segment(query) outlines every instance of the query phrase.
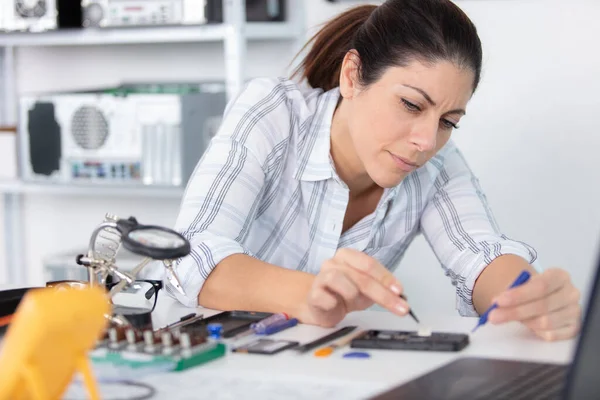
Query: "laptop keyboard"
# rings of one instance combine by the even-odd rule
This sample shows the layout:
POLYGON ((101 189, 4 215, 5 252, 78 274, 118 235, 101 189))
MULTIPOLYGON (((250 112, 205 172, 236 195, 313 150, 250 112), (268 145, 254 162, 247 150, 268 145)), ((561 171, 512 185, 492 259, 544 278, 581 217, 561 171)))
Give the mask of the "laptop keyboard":
POLYGON ((558 365, 549 365, 531 364, 531 368, 526 369, 511 379, 501 381, 496 384, 492 384, 479 388, 473 395, 472 399, 491 400, 501 400, 505 399, 516 400, 543 400, 560 399, 563 387, 566 377, 566 367, 558 365))

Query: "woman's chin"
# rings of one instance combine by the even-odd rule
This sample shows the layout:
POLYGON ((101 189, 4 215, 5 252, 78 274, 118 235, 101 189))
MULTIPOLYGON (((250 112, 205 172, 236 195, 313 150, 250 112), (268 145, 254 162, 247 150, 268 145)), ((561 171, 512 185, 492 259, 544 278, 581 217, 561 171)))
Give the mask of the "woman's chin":
POLYGON ((401 182, 408 174, 407 172, 395 172, 393 173, 382 173, 375 175, 371 175, 371 177, 376 184, 380 187, 385 188, 392 188, 400 184, 401 182))

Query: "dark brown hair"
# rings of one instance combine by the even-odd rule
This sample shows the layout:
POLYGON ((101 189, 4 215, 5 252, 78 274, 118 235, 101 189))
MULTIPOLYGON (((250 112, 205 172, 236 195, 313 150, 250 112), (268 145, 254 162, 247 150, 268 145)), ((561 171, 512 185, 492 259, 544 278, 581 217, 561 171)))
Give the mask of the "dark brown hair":
POLYGON ((462 68, 470 68, 474 73, 473 92, 477 87, 481 76, 482 58, 482 47, 475 26, 461 9, 449 0, 388 0, 379 6, 363 5, 352 8, 329 21, 307 42, 303 49, 312 44, 311 48, 293 74, 307 80, 310 86, 327 91, 338 86, 343 58, 348 51, 354 49, 360 58, 359 83, 365 87, 378 80, 389 66, 405 66, 415 60, 428 63, 445 60, 450 61, 462 68))

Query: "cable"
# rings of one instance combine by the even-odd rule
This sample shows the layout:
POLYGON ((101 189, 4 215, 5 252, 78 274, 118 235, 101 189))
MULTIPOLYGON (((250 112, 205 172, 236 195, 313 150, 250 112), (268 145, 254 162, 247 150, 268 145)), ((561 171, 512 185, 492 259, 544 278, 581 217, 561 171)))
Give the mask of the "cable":
MULTIPOLYGON (((146 389, 147 392, 141 395, 137 395, 125 397, 102 397, 106 400, 144 400, 151 399, 156 393, 156 389, 152 385, 140 382, 130 380, 114 379, 99 379, 98 382, 101 390, 106 387, 105 385, 117 384, 118 385, 124 385, 128 387, 134 388, 146 389)), ((66 400, 79 400, 79 398, 75 398, 67 397, 66 400)), ((83 383, 77 379, 76 383, 80 385, 83 383)), ((83 391, 85 389, 82 387, 83 391)))

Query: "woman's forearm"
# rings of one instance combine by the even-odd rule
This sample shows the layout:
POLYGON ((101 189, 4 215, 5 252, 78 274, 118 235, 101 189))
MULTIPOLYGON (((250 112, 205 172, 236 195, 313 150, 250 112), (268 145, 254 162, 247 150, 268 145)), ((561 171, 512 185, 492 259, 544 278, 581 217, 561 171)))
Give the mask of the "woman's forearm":
POLYGON ((473 292, 473 302, 476 310, 480 315, 486 311, 492 303, 493 298, 506 290, 523 270, 527 270, 533 274, 537 273, 535 270, 526 260, 519 256, 510 254, 506 254, 496 258, 484 269, 476 281, 473 292))
POLYGON ((300 306, 304 301, 315 277, 307 273, 288 269, 273 265, 244 254, 234 254, 222 260, 213 270, 204 284, 198 296, 198 301, 200 306, 221 310, 245 310, 263 312, 285 312, 293 316, 298 316, 300 306))

